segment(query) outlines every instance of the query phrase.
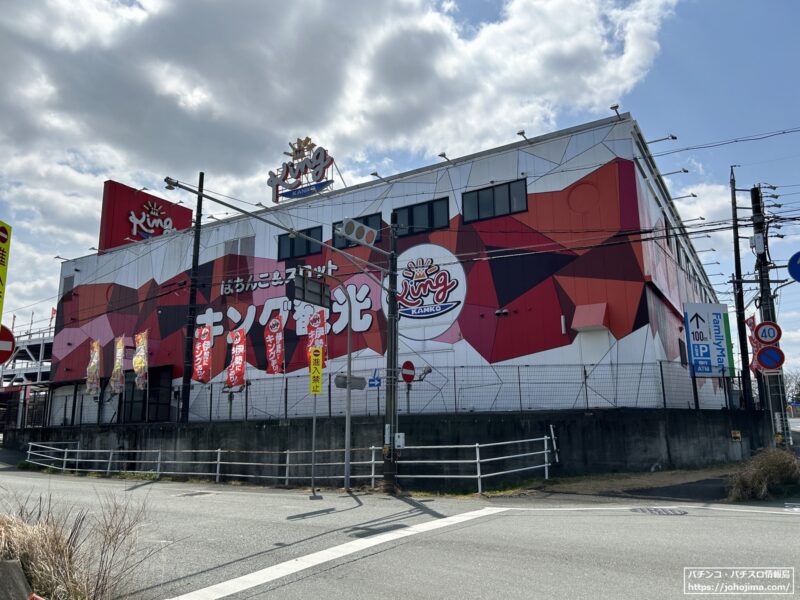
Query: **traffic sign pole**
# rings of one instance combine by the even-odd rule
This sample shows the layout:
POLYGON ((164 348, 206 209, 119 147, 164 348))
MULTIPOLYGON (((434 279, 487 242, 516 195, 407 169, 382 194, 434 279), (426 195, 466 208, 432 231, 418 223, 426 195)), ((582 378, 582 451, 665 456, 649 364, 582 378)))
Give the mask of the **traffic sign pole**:
MULTIPOLYGON (((768 239, 766 228, 761 188, 757 186, 751 189, 751 202, 753 217, 753 230, 756 243, 756 271, 758 272, 761 321, 776 323, 776 313, 769 278, 768 239)), ((782 372, 772 374, 766 374, 762 376, 765 384, 768 408, 770 413, 770 418, 775 422, 775 417, 779 415, 781 424, 787 423, 784 381, 782 372)), ((774 346, 778 353, 768 349, 764 355, 768 364, 780 363, 774 368, 780 368, 782 353, 777 346, 777 340, 774 346)), ((779 445, 787 443, 791 445, 792 441, 791 433, 787 431, 781 431, 781 439, 776 436, 775 444, 779 445)), ((759 352, 758 357, 767 349, 763 347, 759 352)))

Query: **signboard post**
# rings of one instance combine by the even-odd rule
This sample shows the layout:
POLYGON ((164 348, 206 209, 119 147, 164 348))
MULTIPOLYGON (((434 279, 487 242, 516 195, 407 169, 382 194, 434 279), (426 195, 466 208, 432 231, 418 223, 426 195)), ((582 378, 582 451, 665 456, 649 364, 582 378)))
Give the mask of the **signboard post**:
POLYGON ((309 349, 309 374, 310 392, 313 396, 312 438, 312 445, 311 484, 311 498, 316 499, 315 475, 316 459, 316 424, 317 402, 317 396, 322 393, 322 374, 323 348, 315 346, 309 349))
POLYGON ((684 307, 684 317, 688 357, 692 377, 732 377, 734 369, 733 358, 727 304, 705 304, 687 303, 684 307))

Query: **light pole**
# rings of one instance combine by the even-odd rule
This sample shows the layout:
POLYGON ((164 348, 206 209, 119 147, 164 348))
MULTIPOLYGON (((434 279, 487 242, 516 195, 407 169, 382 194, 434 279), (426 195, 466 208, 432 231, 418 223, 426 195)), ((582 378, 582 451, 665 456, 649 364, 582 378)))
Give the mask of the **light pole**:
POLYGON ((188 304, 187 311, 184 351, 184 359, 179 418, 180 423, 188 423, 189 413, 190 391, 192 373, 194 332, 195 328, 197 283, 198 276, 201 229, 204 176, 204 172, 200 172, 197 190, 197 198, 194 228, 193 247, 188 304))

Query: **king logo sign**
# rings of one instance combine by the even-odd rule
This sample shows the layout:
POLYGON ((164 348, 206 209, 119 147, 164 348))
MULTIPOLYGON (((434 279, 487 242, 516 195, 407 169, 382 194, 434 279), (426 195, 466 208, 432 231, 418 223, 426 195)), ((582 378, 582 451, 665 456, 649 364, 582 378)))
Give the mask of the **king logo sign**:
MULTIPOLYGON (((398 307, 401 334, 405 337, 417 340, 431 339, 445 332, 456 320, 463 306, 466 295, 466 278, 463 268, 455 256, 443 247, 432 244, 423 244, 409 249, 398 257, 398 264, 402 269, 398 283, 398 307)), ((384 298, 384 310, 388 309, 384 298)))
POLYGON ((153 201, 148 201, 143 204, 143 209, 138 215, 135 211, 131 210, 128 218, 132 225, 131 230, 131 236, 138 236, 142 238, 148 238, 153 235, 166 234, 174 231, 173 220, 167 216, 162 206, 153 201))

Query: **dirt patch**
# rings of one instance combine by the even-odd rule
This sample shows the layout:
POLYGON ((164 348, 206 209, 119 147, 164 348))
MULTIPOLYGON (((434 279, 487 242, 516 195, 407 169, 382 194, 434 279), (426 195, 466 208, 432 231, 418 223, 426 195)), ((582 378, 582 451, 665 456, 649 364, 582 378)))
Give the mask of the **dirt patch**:
POLYGON ((708 486, 723 489, 729 477, 735 473, 739 465, 734 463, 694 470, 674 470, 666 471, 605 474, 555 478, 548 481, 539 481, 516 489, 493 493, 490 495, 505 496, 531 495, 531 492, 591 495, 604 495, 666 497, 672 496, 690 498, 696 492, 687 489, 687 484, 694 484, 705 489, 708 494, 715 496, 720 492, 710 490, 708 486))

